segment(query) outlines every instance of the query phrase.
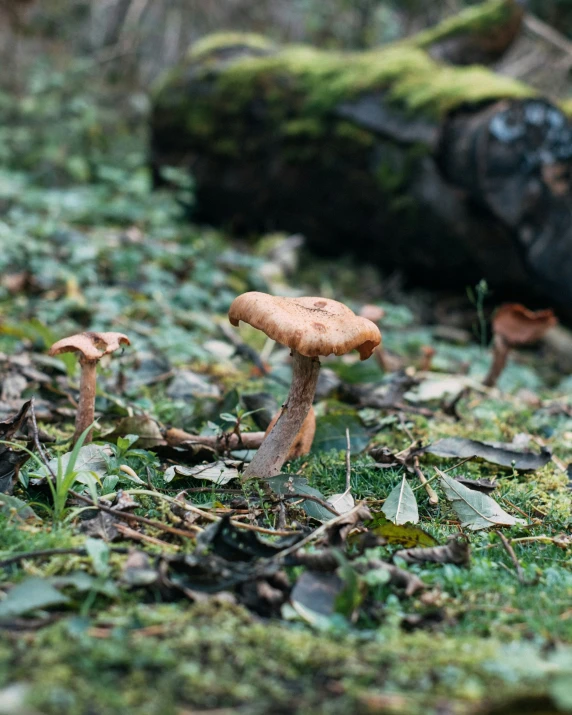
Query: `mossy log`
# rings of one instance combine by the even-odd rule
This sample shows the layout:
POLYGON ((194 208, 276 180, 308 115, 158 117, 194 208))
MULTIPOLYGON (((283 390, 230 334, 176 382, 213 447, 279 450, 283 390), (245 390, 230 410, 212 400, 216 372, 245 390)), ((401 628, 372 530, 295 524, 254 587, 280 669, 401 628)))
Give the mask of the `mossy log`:
POLYGON ((165 77, 155 91, 152 121, 152 164, 157 178, 165 165, 188 167, 196 180, 196 220, 229 226, 237 232, 280 230, 304 233, 312 248, 327 256, 352 252, 387 271, 402 271, 419 284, 461 290, 485 277, 501 295, 527 300, 532 305, 538 299, 572 311, 572 200, 569 177, 572 166, 572 126, 559 108, 538 96, 532 88, 478 66, 456 67, 435 60, 413 41, 359 53, 326 52, 303 46, 279 47, 258 35, 209 36, 192 49, 185 63, 165 77))

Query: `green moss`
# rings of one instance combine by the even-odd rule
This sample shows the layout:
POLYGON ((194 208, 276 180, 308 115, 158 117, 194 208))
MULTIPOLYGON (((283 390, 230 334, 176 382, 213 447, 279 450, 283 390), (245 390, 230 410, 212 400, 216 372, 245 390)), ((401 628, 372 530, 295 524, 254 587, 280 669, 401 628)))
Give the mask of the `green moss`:
POLYGON ((364 147, 371 146, 374 144, 375 140, 371 133, 363 129, 348 121, 341 121, 336 123, 334 130, 334 134, 341 139, 352 141, 364 147))
POLYGON ((318 137, 323 136, 324 128, 319 120, 310 118, 302 118, 286 121, 282 126, 283 135, 289 136, 318 137))
POLYGON ((414 36, 412 40, 418 47, 425 48, 435 43, 454 36, 464 34, 475 34, 485 32, 492 28, 497 28, 510 19, 517 9, 513 0, 490 0, 468 8, 446 19, 434 27, 428 29, 414 36))
POLYGON ((263 57, 243 57, 221 70, 216 84, 219 91, 228 99, 242 105, 261 95, 268 96, 271 89, 275 100, 291 104, 294 97, 301 112, 314 115, 328 113, 340 103, 367 93, 383 92, 406 112, 413 114, 422 113, 437 120, 460 105, 478 103, 505 97, 525 97, 534 95, 534 90, 521 83, 477 66, 465 68, 447 66, 434 61, 422 49, 402 44, 361 53, 347 53, 323 51, 303 46, 287 46, 273 54, 263 57))
POLYGON ((220 51, 237 48, 243 48, 260 52, 269 52, 276 48, 274 43, 266 37, 253 33, 227 32, 222 32, 209 35, 203 38, 192 45, 188 54, 188 59, 195 61, 220 51))
MULTIPOLYGON (((294 627, 253 621, 241 608, 206 603, 183 610, 174 606, 118 608, 106 613, 99 639, 81 622, 67 621, 0 649, 0 664, 10 666, 10 681, 4 668, 0 669, 0 684, 19 682, 29 686, 27 701, 47 715, 72 715, 94 711, 105 715, 136 710, 145 715, 172 715, 187 708, 211 709, 240 707, 243 713, 260 713, 273 711, 334 713, 387 711, 409 715, 438 712, 444 697, 450 709, 458 713, 473 712, 478 701, 500 702, 508 696, 544 694, 551 684, 540 667, 547 662, 536 647, 524 644, 510 651, 497 640, 466 636, 462 642, 442 634, 422 633, 406 634, 390 626, 383 637, 321 634, 294 627), (503 658, 531 662, 521 675, 506 672, 503 658), (145 634, 144 628, 158 629, 162 635, 155 637, 145 634), (329 684, 339 682, 335 691, 329 684)), ((550 672, 559 676, 557 664, 550 672)))

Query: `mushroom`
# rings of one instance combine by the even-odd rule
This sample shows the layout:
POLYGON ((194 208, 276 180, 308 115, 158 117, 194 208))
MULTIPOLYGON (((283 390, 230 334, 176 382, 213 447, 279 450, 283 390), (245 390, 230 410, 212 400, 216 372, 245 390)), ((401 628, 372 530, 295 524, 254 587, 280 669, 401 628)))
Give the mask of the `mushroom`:
MULTIPOLYGON (((288 461, 306 455, 310 452, 313 442, 316 430, 316 421, 314 409, 311 407, 300 429, 293 441, 286 459, 288 461)), ((265 437, 270 433, 282 413, 281 409, 272 419, 265 432, 265 437)))
POLYGON ((320 367, 319 356, 343 355, 357 348, 362 360, 369 358, 381 340, 379 329, 370 321, 355 315, 348 307, 336 301, 318 297, 289 298, 272 296, 261 292, 248 292, 234 299, 228 314, 231 324, 236 327, 241 320, 264 332, 267 336, 291 349, 293 361, 293 375, 289 394, 276 423, 244 472, 244 478, 257 477, 270 477, 280 474, 283 463, 312 406, 320 367))
POLYGON ((551 309, 532 311, 519 304, 504 304, 495 313, 492 323, 494 337, 493 342, 493 361, 488 373, 483 382, 485 386, 492 387, 496 384, 506 364, 511 348, 532 344, 539 341, 550 328, 557 324, 557 319, 551 309))
MULTIPOLYGON (((63 353, 72 352, 79 352, 79 361, 81 370, 79 403, 76 415, 73 443, 75 444, 83 432, 94 423, 96 387, 96 372, 97 364, 103 356, 113 353, 123 345, 129 345, 130 341, 124 334, 113 332, 84 332, 60 340, 53 344, 49 351, 49 355, 56 356, 63 353)), ((86 435, 85 443, 91 442, 91 431, 86 435)))

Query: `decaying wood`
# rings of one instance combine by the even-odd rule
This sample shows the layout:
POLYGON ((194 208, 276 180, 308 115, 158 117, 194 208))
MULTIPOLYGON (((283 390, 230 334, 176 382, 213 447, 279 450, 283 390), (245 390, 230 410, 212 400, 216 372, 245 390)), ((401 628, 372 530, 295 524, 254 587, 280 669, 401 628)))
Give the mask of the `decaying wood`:
POLYGON ((342 54, 292 46, 279 47, 259 36, 207 37, 192 50, 186 63, 169 75, 155 93, 152 123, 152 165, 158 181, 164 165, 180 165, 191 170, 196 182, 197 204, 194 219, 225 225, 238 233, 279 229, 304 234, 312 249, 327 255, 353 253, 389 272, 403 272, 419 285, 463 291, 485 277, 495 291, 495 298, 554 305, 572 315, 572 193, 568 176, 572 169, 572 126, 563 111, 528 86, 480 67, 455 67, 431 58, 418 38, 363 53, 342 54))

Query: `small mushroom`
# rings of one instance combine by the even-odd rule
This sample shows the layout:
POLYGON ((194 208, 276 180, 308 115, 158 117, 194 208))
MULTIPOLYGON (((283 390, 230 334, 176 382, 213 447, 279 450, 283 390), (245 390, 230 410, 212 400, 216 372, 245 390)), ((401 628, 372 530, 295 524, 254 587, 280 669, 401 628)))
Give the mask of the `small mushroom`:
POLYGON ((492 323, 494 337, 493 342, 493 361, 488 373, 483 382, 485 386, 491 387, 495 385, 506 365, 509 353, 512 348, 528 345, 538 342, 550 328, 556 325, 558 321, 551 309, 532 311, 519 304, 504 304, 496 311, 492 323))
POLYGON ((235 328, 241 320, 264 332, 267 336, 291 349, 293 360, 293 376, 289 394, 276 423, 244 472, 244 477, 272 477, 280 473, 291 447, 303 424, 312 405, 319 373, 319 356, 343 355, 357 348, 362 360, 369 358, 381 340, 379 329, 370 321, 355 315, 348 307, 334 300, 316 297, 289 298, 273 296, 259 292, 248 292, 236 298, 230 307, 229 320, 235 328))
MULTIPOLYGON (((105 355, 113 353, 123 345, 129 345, 130 341, 124 334, 113 332, 84 332, 60 340, 53 344, 49 351, 51 356, 69 352, 78 352, 81 371, 80 380, 80 393, 75 423, 74 444, 80 436, 94 421, 96 388, 96 370, 99 360, 105 355)), ((91 430, 85 438, 85 443, 91 442, 91 430)))
POLYGON ((427 372, 431 371, 432 367, 432 362, 436 352, 432 346, 425 345, 420 348, 420 357, 418 367, 419 370, 423 372, 427 372))

